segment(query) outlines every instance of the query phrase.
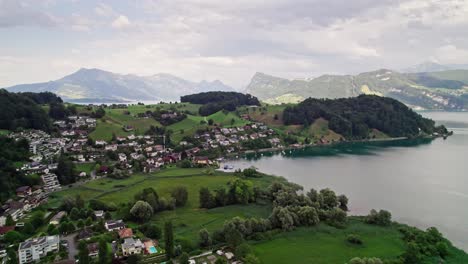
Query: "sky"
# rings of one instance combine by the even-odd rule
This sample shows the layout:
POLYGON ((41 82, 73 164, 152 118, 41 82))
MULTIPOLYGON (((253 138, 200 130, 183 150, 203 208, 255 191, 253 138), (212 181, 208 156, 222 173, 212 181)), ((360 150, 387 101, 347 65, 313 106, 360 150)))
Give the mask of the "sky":
POLYGON ((257 71, 285 78, 305 78, 328 74, 351 74, 383 68, 402 69, 427 61, 437 62, 443 64, 468 64, 468 0, 242 0, 113 0, 106 1, 70 0, 0 0, 0 88, 22 83, 42 82, 58 79, 81 68, 97 68, 123 74, 152 75, 158 73, 168 73, 193 81, 218 79, 235 88, 243 88, 257 71))

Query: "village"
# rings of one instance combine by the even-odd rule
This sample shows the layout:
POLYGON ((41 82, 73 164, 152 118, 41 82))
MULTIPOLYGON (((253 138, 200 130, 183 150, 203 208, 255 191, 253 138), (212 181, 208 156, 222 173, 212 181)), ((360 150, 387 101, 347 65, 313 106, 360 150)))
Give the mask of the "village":
MULTIPOLYGON (((185 167, 217 167, 224 155, 249 150, 246 142, 263 141, 262 147, 266 144, 270 147, 281 147, 282 142, 273 130, 261 123, 253 123, 237 127, 216 127, 195 133, 189 140, 182 140, 175 146, 166 146, 166 136, 153 134, 120 136, 113 137, 111 141, 98 140, 94 141, 89 138, 89 134, 95 129, 97 120, 88 116, 74 116, 54 122, 57 132, 52 135, 40 130, 27 130, 10 134, 9 137, 16 140, 25 139, 29 142, 30 162, 22 164, 18 170, 27 175, 39 177, 40 181, 37 185, 17 187, 16 196, 2 204, 0 212, 0 236, 5 237, 11 231, 24 229, 25 222, 31 218, 35 208, 46 205, 51 194, 69 187, 104 177, 125 178, 136 172, 143 173, 154 173, 171 164, 180 164, 185 167), (74 181, 64 183, 57 174, 59 159, 65 157, 75 165, 74 181), (87 168, 81 172, 80 168, 87 168)), ((66 261, 61 263, 74 262, 78 248, 78 241, 87 240, 106 232, 111 233, 115 239, 112 243, 112 255, 117 258, 126 258, 132 255, 145 255, 149 264, 164 259, 164 249, 160 248, 157 240, 142 240, 134 235, 134 231, 121 220, 116 219, 112 220, 110 214, 102 210, 89 210, 82 215, 83 221, 68 230, 60 224, 71 217, 67 212, 55 209, 49 209, 42 220, 49 229, 56 227, 59 234, 27 238, 18 245, 17 256, 20 264, 36 262, 46 257, 66 261)), ((215 253, 206 252, 200 256, 191 258, 189 263, 214 263, 220 256, 233 263, 237 263, 233 253, 219 250, 215 253), (195 262, 196 258, 204 261, 195 262)), ((91 242, 86 245, 89 257, 95 259, 98 255, 98 242, 91 242)), ((2 249, 0 256, 6 262, 6 251, 2 249)), ((175 114, 169 113, 166 117, 173 118, 175 114)), ((131 131, 132 127, 122 127, 127 131, 131 131)))

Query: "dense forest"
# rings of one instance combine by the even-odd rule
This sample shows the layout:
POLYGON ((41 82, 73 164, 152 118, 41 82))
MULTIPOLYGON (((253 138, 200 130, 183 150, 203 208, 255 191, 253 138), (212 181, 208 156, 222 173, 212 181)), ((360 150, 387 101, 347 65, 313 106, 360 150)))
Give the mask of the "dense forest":
POLYGON ((181 102, 186 102, 196 104, 204 104, 199 108, 199 113, 203 116, 207 116, 212 114, 221 110, 235 111, 238 106, 249 105, 254 105, 259 106, 260 104, 259 99, 249 94, 245 94, 234 92, 204 92, 206 93, 201 93, 183 96, 181 98, 181 102))
POLYGON ((39 129, 47 131, 51 129, 51 123, 47 113, 42 109, 40 105, 35 102, 35 100, 42 101, 47 101, 48 93, 42 98, 39 93, 34 96, 22 94, 11 93, 3 89, 0 89, 0 129, 16 130, 20 128, 29 129, 39 129))
POLYGON ((23 185, 27 185, 31 186, 39 183, 40 181, 39 177, 30 176, 26 176, 22 173, 17 171, 15 164, 19 162, 27 161, 29 156, 29 146, 27 140, 20 140, 16 141, 4 136, 0 136, 0 190, 1 188, 0 197, 0 201, 3 201, 10 197, 19 186, 23 185))
POLYGON ((363 139, 368 138, 371 129, 376 129, 392 137, 413 137, 418 135, 422 132, 429 134, 436 132, 443 133, 448 132, 444 126, 436 127, 434 121, 423 117, 415 112, 399 101, 389 98, 370 95, 361 95, 353 98, 331 99, 319 99, 309 98, 297 105, 288 107, 284 110, 283 119, 285 125, 301 125, 308 126, 320 117, 329 121, 329 128, 349 139, 363 139))
POLYGON ((17 94, 22 95, 28 97, 33 100, 36 104, 59 104, 63 103, 63 101, 60 97, 53 93, 49 92, 43 92, 37 93, 29 92, 25 92, 23 93, 19 93, 17 94))

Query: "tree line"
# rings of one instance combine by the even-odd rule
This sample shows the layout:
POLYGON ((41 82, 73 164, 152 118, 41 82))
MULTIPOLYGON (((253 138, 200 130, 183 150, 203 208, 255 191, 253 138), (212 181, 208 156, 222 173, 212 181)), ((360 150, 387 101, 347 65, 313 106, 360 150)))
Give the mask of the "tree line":
POLYGON ((199 110, 199 114, 203 116, 207 116, 217 112, 221 110, 235 111, 238 106, 251 105, 260 106, 259 99, 249 94, 244 94, 236 92, 205 92, 201 93, 183 96, 181 98, 181 102, 186 102, 196 104, 202 104, 199 110))

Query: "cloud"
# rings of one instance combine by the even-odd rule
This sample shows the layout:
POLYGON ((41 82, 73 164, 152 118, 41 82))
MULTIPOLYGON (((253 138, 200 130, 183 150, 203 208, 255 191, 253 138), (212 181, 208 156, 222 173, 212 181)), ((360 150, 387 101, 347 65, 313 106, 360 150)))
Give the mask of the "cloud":
POLYGON ((111 26, 116 29, 121 29, 128 28, 131 24, 129 20, 126 16, 122 15, 120 15, 112 22, 111 26))
POLYGON ((57 25, 57 19, 53 16, 46 12, 39 10, 33 8, 24 1, 12 0, 0 0, 0 28, 4 28, 22 26, 49 27, 53 27, 57 25))
POLYGON ((115 15, 115 12, 111 6, 101 3, 100 3, 94 8, 94 12, 99 16, 104 17, 109 17, 115 15))
MULTIPOLYGON (((57 26, 48 31, 58 36, 63 53, 41 43, 46 42, 35 34, 14 40, 27 42, 31 60, 38 61, 30 65, 39 65, 41 61, 57 61, 53 66, 54 72, 46 72, 47 67, 40 67, 34 76, 60 77, 65 72, 74 67, 95 67, 122 73, 147 74, 167 72, 193 80, 208 79, 220 79, 238 88, 244 87, 255 72, 260 71, 288 78, 316 76, 325 73, 355 73, 384 68, 401 69, 431 59, 446 63, 467 63, 468 35, 462 34, 468 26, 468 1, 456 0, 356 0, 352 1, 332 0, 242 0, 234 1, 204 0, 181 0, 103 1, 97 4, 74 3, 58 1, 50 7, 37 6, 33 0, 9 1, 9 10, 21 10, 22 19, 7 18, 37 31, 33 22, 41 14, 51 18, 57 26), (69 52, 73 49, 80 49, 80 55, 69 52), (69 43, 60 39, 73 39, 69 43), (82 35, 75 31, 86 31, 82 35)), ((25 52, 14 45, 13 41, 0 43, 0 50, 21 54, 25 52)), ((11 63, 3 68, 12 76, 21 76, 13 71, 23 71, 24 65, 11 63)), ((28 66, 27 74, 17 78, 17 82, 29 81, 28 74, 35 71, 28 66)), ((6 1, 0 0, 0 6, 5 6, 6 1)), ((0 15, 0 24, 6 19, 0 15)), ((0 87, 4 80, 0 78, 0 87)), ((6 13, 0 9, 0 14, 6 13)))
POLYGON ((448 64, 463 64, 467 62, 468 54, 468 49, 459 48, 454 45, 450 44, 439 47, 436 51, 435 56, 438 62, 448 64))

